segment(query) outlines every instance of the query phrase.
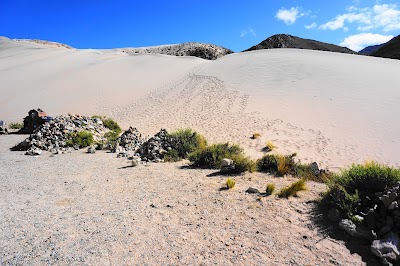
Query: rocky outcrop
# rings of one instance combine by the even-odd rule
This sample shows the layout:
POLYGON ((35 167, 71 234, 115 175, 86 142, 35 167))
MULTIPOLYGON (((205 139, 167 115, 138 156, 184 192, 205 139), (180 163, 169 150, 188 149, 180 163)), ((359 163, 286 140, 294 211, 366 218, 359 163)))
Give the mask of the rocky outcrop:
POLYGON ((128 54, 160 54, 176 56, 193 56, 209 60, 214 60, 229 54, 233 53, 233 51, 223 47, 211 44, 192 42, 188 42, 180 44, 172 45, 166 45, 150 47, 136 48, 128 48, 118 49, 121 51, 128 54))

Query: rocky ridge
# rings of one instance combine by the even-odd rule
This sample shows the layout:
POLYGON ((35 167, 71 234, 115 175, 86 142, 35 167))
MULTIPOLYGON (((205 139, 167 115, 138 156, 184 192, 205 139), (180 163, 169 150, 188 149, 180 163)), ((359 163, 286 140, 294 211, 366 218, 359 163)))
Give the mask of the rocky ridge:
POLYGON ((211 44, 202 43, 194 42, 189 42, 185 43, 172 45, 166 45, 150 47, 136 48, 125 48, 117 49, 123 52, 129 54, 160 54, 176 56, 193 56, 209 60, 214 60, 229 54, 233 53, 233 51, 223 47, 211 44))
POLYGON ((327 43, 317 41, 308 39, 305 39, 290 35, 286 34, 278 34, 270 37, 258 44, 244 51, 244 52, 249 51, 266 49, 281 48, 293 48, 302 49, 317 50, 344 53, 354 54, 355 52, 347 48, 327 43))

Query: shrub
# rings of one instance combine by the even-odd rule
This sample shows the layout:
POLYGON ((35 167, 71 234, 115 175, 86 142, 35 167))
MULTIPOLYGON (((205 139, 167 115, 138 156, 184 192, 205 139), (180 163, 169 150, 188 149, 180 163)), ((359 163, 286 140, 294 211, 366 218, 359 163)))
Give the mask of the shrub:
POLYGON ((400 181, 400 170, 396 169, 373 162, 370 162, 363 165, 353 165, 349 168, 336 175, 330 183, 328 192, 325 196, 331 204, 344 212, 350 217, 358 212, 361 205, 361 193, 364 198, 377 192, 383 192, 386 188, 394 186, 398 182, 400 181))
POLYGON ((257 160, 257 170, 261 172, 274 173, 276 173, 278 169, 278 164, 277 160, 276 155, 272 155, 268 154, 266 155, 265 155, 260 159, 257 160))
POLYGON ((66 145, 69 146, 74 146, 75 144, 79 146, 80 148, 84 148, 89 146, 93 144, 94 142, 93 134, 91 132, 87 131, 79 131, 81 132, 70 133, 68 136, 69 139, 66 141, 66 145))
POLYGON ((276 148, 278 148, 270 141, 269 140, 266 144, 265 150, 266 148, 267 151, 271 151, 275 149, 276 148))
POLYGON ((15 122, 16 123, 12 123, 14 122, 10 123, 8 127, 11 129, 22 129, 24 127, 23 123, 15 122))
POLYGON ((118 125, 119 124, 112 119, 110 118, 105 118, 101 121, 103 121, 103 125, 107 128, 117 133, 118 134, 122 132, 122 130, 120 126, 118 125))
POLYGON ((328 183, 333 179, 334 175, 333 173, 327 172, 321 172, 315 173, 315 171, 311 166, 311 164, 306 164, 296 163, 295 166, 295 176, 305 180, 309 180, 317 182, 328 183))
POLYGON ((230 178, 228 178, 226 182, 226 185, 228 189, 231 189, 235 186, 236 182, 234 179, 230 178))
POLYGON ((167 151, 165 155, 169 161, 178 161, 187 158, 189 154, 195 151, 200 150, 204 150, 207 146, 207 142, 204 137, 196 132, 194 132, 190 129, 183 129, 176 131, 169 134, 172 143, 171 150, 167 151))
POLYGON ((266 192, 267 196, 269 195, 273 195, 272 194, 275 189, 275 185, 271 183, 269 184, 267 184, 266 188, 266 192))
POLYGON ((214 144, 205 148, 206 149, 194 151, 193 153, 189 154, 188 158, 192 163, 193 166, 202 168, 219 169, 221 166, 221 162, 223 158, 228 158, 233 160, 234 157, 239 155, 244 156, 242 148, 237 145, 231 145, 228 143, 221 144, 214 144))
POLYGON ((297 192, 306 190, 305 180, 301 179, 291 184, 290 186, 282 188, 279 193, 278 196, 282 198, 288 198, 291 196, 297 196, 297 192))
POLYGON ((277 157, 278 167, 278 171, 277 171, 280 176, 283 176, 290 172, 290 162, 287 156, 278 155, 277 157))
POLYGON ((114 145, 119 136, 119 133, 118 133, 114 131, 110 131, 106 133, 105 133, 104 137, 107 139, 107 143, 109 144, 114 145))
POLYGON ((257 132, 253 133, 253 135, 251 137, 251 139, 256 139, 262 136, 261 135, 261 134, 257 132))
POLYGON ((242 173, 247 171, 252 173, 256 171, 256 163, 248 157, 243 156, 245 155, 240 154, 238 155, 236 155, 231 158, 233 161, 235 167, 234 172, 235 173, 242 173))

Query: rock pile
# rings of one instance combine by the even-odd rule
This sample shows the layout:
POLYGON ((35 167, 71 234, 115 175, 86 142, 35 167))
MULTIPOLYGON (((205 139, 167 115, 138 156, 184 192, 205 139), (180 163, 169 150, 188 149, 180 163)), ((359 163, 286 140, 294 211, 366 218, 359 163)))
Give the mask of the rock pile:
POLYGON ((132 151, 134 154, 140 148, 145 141, 145 139, 143 136, 136 128, 131 127, 126 131, 117 139, 112 151, 119 154, 127 154, 127 152, 132 151))
POLYGON ((69 149, 66 143, 69 134, 75 132, 88 131, 93 133, 95 141, 102 141, 104 134, 109 130, 104 127, 101 120, 99 119, 76 115, 68 115, 66 116, 59 116, 37 128, 29 137, 19 144, 10 149, 13 150, 26 150, 28 155, 40 155, 42 150, 58 153, 67 152, 69 149))
POLYGON ((165 129, 161 129, 155 136, 146 141, 138 151, 140 155, 142 161, 162 162, 164 158, 164 153, 167 151, 171 150, 171 146, 173 146, 173 140, 165 129))
POLYGON ((371 248, 374 254, 385 260, 400 262, 400 240, 399 236, 400 228, 400 182, 393 187, 387 189, 383 192, 378 192, 371 195, 366 195, 360 196, 362 203, 362 210, 358 214, 354 216, 361 224, 356 226, 353 224, 347 227, 343 226, 346 222, 348 225, 350 220, 343 220, 340 222, 341 228, 353 235, 349 230, 352 226, 355 232, 365 232, 364 236, 373 240, 371 248))

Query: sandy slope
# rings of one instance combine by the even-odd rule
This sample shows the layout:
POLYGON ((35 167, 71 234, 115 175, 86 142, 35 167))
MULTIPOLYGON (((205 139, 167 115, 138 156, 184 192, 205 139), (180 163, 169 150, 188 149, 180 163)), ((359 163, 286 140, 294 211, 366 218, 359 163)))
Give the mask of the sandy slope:
POLYGON ((280 153, 297 152, 300 158, 307 162, 316 161, 332 169, 353 163, 373 159, 399 167, 400 149, 400 124, 396 123, 400 109, 400 92, 395 86, 400 83, 400 77, 397 73, 400 68, 400 62, 392 60, 325 52, 288 49, 265 50, 229 55, 214 61, 208 61, 196 58, 158 55, 129 55, 113 50, 79 50, 60 48, 29 42, 14 42, 7 39, 0 39, 0 78, 2 82, 0 104, 0 117, 9 121, 19 121, 30 108, 40 107, 54 115, 65 113, 100 114, 114 117, 125 127, 131 125, 148 134, 153 134, 162 127, 173 129, 184 127, 191 127, 203 133, 212 141, 230 141, 243 145, 249 155, 256 157, 261 156, 263 146, 267 140, 272 140, 278 147, 280 153), (255 140, 248 139, 256 131, 262 133, 262 138, 255 140))

